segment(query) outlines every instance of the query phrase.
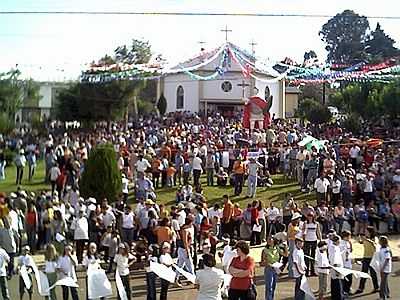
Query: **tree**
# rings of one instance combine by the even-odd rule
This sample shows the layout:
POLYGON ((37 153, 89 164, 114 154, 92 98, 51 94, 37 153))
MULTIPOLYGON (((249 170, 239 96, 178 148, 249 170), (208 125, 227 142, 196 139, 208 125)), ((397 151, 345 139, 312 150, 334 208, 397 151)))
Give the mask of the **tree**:
POLYGON ((332 116, 330 112, 327 107, 323 105, 319 102, 315 100, 310 98, 306 98, 300 102, 297 112, 296 111, 297 116, 303 120, 306 120, 314 124, 320 124, 329 122, 331 120, 332 116))
POLYGON ((400 116, 400 80, 396 81, 391 83, 385 86, 382 91, 381 95, 382 99, 382 103, 385 113, 389 116, 392 121, 400 116))
POLYGON ((93 149, 85 165, 85 169, 80 182, 80 189, 83 197, 93 197, 99 200, 106 198, 112 202, 116 200, 122 189, 122 180, 120 171, 118 170, 116 153, 112 144, 106 144, 104 145, 100 145, 93 149))
MULTIPOLYGON (((60 95, 59 100, 59 104, 57 109, 59 118, 64 121, 74 120, 87 122, 104 120, 109 121, 124 118, 127 122, 129 112, 133 112, 135 119, 138 115, 138 107, 149 109, 149 104, 138 105, 138 101, 144 101, 150 103, 154 103, 155 95, 147 91, 142 93, 147 85, 148 81, 142 80, 127 80, 114 80, 98 84, 93 84, 81 83, 74 86, 60 95), (96 110, 92 109, 96 106, 96 110)), ((149 42, 133 39, 131 45, 124 45, 117 47, 112 55, 106 55, 99 59, 98 62, 93 64, 99 66, 113 66, 117 71, 121 71, 120 64, 143 64, 149 62, 152 54, 149 42)), ((96 74, 101 74, 104 70, 98 70, 96 74)), ((94 74, 91 70, 86 74, 94 74)))
POLYGON ((157 103, 157 108, 160 114, 163 115, 166 113, 167 107, 167 101, 164 95, 165 94, 161 94, 161 95, 157 103))
POLYGON ((8 123, 9 122, 13 123, 15 119, 16 113, 21 109, 23 105, 31 107, 38 107, 38 103, 41 97, 39 92, 40 88, 37 82, 36 82, 31 79, 25 80, 21 80, 19 77, 21 73, 17 70, 12 70, 4 74, 0 74, 0 107, 1 113, 5 114, 7 117, 3 116, 2 118, 3 120, 8 119, 8 123))
POLYGON ((315 65, 318 64, 318 59, 317 55, 314 50, 309 50, 311 51, 306 51, 304 54, 303 66, 306 67, 310 67, 315 65))
POLYGON ((350 114, 355 113, 360 116, 365 120, 374 120, 379 118, 382 116, 383 110, 381 98, 380 94, 383 87, 383 85, 379 83, 365 83, 361 84, 352 84, 348 85, 340 91, 337 92, 330 97, 330 104, 336 106, 342 112, 350 114))
POLYGON ((366 42, 366 52, 369 56, 369 60, 374 62, 378 62, 395 56, 400 55, 400 50, 394 47, 395 41, 391 38, 381 29, 381 24, 377 23, 376 29, 373 31, 371 33, 368 40, 366 42))
POLYGON ((331 18, 328 22, 323 25, 321 30, 319 33, 322 39, 326 44, 326 49, 328 52, 327 61, 331 63, 352 63, 366 58, 365 47, 364 43, 365 43, 367 36, 367 30, 369 27, 369 22, 365 16, 361 16, 350 10, 346 10, 331 18))

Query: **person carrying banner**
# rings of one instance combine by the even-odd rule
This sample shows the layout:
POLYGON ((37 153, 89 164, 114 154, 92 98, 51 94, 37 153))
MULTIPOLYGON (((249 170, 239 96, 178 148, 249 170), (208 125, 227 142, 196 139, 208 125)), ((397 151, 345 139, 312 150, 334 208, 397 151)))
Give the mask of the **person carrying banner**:
MULTIPOLYGON (((48 280, 49 286, 51 286, 55 284, 57 280, 57 271, 56 273, 58 256, 55 246, 52 244, 48 244, 44 255, 45 257, 45 264, 44 273, 45 273, 48 280)), ((55 287, 54 288, 50 290, 50 295, 45 297, 45 300, 57 300, 55 287)))
POLYGON ((19 286, 20 300, 22 300, 26 289, 29 295, 29 299, 32 300, 33 289, 32 278, 30 274, 32 270, 33 260, 33 258, 29 255, 30 251, 30 247, 29 246, 25 246, 22 250, 22 255, 18 257, 17 262, 17 269, 20 275, 19 278, 19 286))
MULTIPOLYGON (((136 261, 133 255, 129 252, 128 247, 125 243, 120 243, 118 251, 118 255, 117 253, 113 261, 116 263, 116 270, 119 274, 128 300, 132 299, 131 298, 131 290, 129 280, 129 274, 130 272, 129 267, 136 261)), ((118 293, 118 299, 121 300, 120 293, 118 293)))
POLYGON ((297 237, 296 239, 295 237, 295 246, 294 250, 292 254, 292 268, 293 268, 292 272, 293 276, 296 280, 295 287, 295 295, 294 299, 297 300, 304 300, 305 298, 305 293, 304 291, 300 289, 302 278, 305 274, 306 270, 306 266, 305 261, 303 249, 304 242, 302 238, 297 237))
MULTIPOLYGON (((82 262, 85 267, 87 272, 87 276, 85 280, 86 282, 86 298, 90 300, 89 295, 88 273, 90 265, 98 265, 95 267, 99 268, 100 266, 100 260, 97 255, 97 245, 94 243, 90 243, 88 248, 87 255, 83 258, 83 262, 82 262)), ((101 296, 100 300, 104 300, 106 298, 101 296)))
MULTIPOLYGON (((76 282, 77 280, 75 270, 75 268, 78 264, 76 256, 73 253, 73 248, 71 245, 67 245, 64 249, 64 253, 58 260, 57 266, 57 270, 59 275, 59 279, 67 278, 68 277, 72 278, 76 282)), ((69 300, 69 290, 73 300, 79 300, 77 288, 72 286, 61 285, 62 288, 63 300, 69 300)))

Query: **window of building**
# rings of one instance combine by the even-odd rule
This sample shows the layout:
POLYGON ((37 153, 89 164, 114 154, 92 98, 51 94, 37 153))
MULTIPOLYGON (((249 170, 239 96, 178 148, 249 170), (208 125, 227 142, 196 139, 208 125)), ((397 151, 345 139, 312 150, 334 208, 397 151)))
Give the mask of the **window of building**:
POLYGON ((232 86, 231 82, 227 81, 224 81, 221 85, 221 89, 225 92, 230 92, 232 90, 232 86))
POLYGON ((184 107, 184 90, 182 86, 178 86, 177 90, 176 107, 178 109, 183 109, 184 107))
POLYGON ((270 90, 268 86, 266 86, 265 89, 265 99, 268 99, 270 96, 270 90))

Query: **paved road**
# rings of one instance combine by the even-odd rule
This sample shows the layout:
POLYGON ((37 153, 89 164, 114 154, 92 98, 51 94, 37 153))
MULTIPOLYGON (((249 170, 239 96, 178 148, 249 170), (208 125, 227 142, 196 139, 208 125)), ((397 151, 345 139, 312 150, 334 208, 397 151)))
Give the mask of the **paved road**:
MULTIPOLYGON (((146 287, 144 270, 133 271, 131 275, 131 283, 133 299, 146 299, 146 287)), ((275 299, 278 300, 289 300, 293 299, 294 293, 294 281, 287 278, 287 277, 285 274, 279 279, 275 299)), ((191 300, 195 299, 197 293, 193 286, 185 286, 182 288, 174 287, 170 287, 169 300, 191 300)), ((391 291, 391 295, 392 299, 400 299, 400 262, 394 262, 393 267, 394 272, 392 274, 389 279, 389 284, 391 291)), ((259 299, 264 299, 264 286, 263 271, 261 268, 257 268, 256 281, 259 299)), ((352 299, 374 300, 379 298, 379 294, 368 294, 369 291, 372 291, 372 286, 370 282, 367 282, 366 290, 365 294, 353 296, 352 299)), ((11 297, 11 299, 19 299, 18 290, 18 279, 15 275, 9 282, 9 286, 11 297)), ((79 271, 79 296, 81 300, 85 298, 85 283, 84 279, 85 273, 79 271)), ((310 284, 313 290, 317 290, 318 286, 317 278, 310 278, 310 284)), ((33 300, 44 299, 37 294, 36 285, 35 286, 34 295, 33 300)), ((117 299, 115 292, 115 287, 113 279, 112 280, 114 296, 109 299, 117 299)), ((57 288, 58 299, 62 299, 61 292, 61 288, 57 288)), ((353 286, 355 290, 358 286, 358 281, 354 279, 353 286)), ((353 268, 360 270, 360 266, 356 264, 353 268)), ((24 299, 28 299, 26 294, 24 299)))

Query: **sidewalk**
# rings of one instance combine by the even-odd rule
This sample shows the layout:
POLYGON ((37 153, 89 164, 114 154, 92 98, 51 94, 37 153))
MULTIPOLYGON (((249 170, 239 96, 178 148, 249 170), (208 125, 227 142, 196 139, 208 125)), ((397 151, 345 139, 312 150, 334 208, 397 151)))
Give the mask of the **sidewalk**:
MULTIPOLYGON (((392 251, 394 261, 400 260, 400 235, 393 235, 389 237, 389 243, 392 251)), ((359 241, 355 239, 352 240, 353 245, 353 260, 361 260, 363 256, 363 245, 358 242, 359 241)), ((261 256, 262 250, 266 244, 263 244, 259 246, 251 247, 250 251, 250 255, 254 258, 257 263, 261 261, 261 256)), ((44 264, 44 254, 38 254, 33 256, 35 263, 39 266, 44 264)), ((217 264, 221 262, 218 256, 216 256, 217 264)))

